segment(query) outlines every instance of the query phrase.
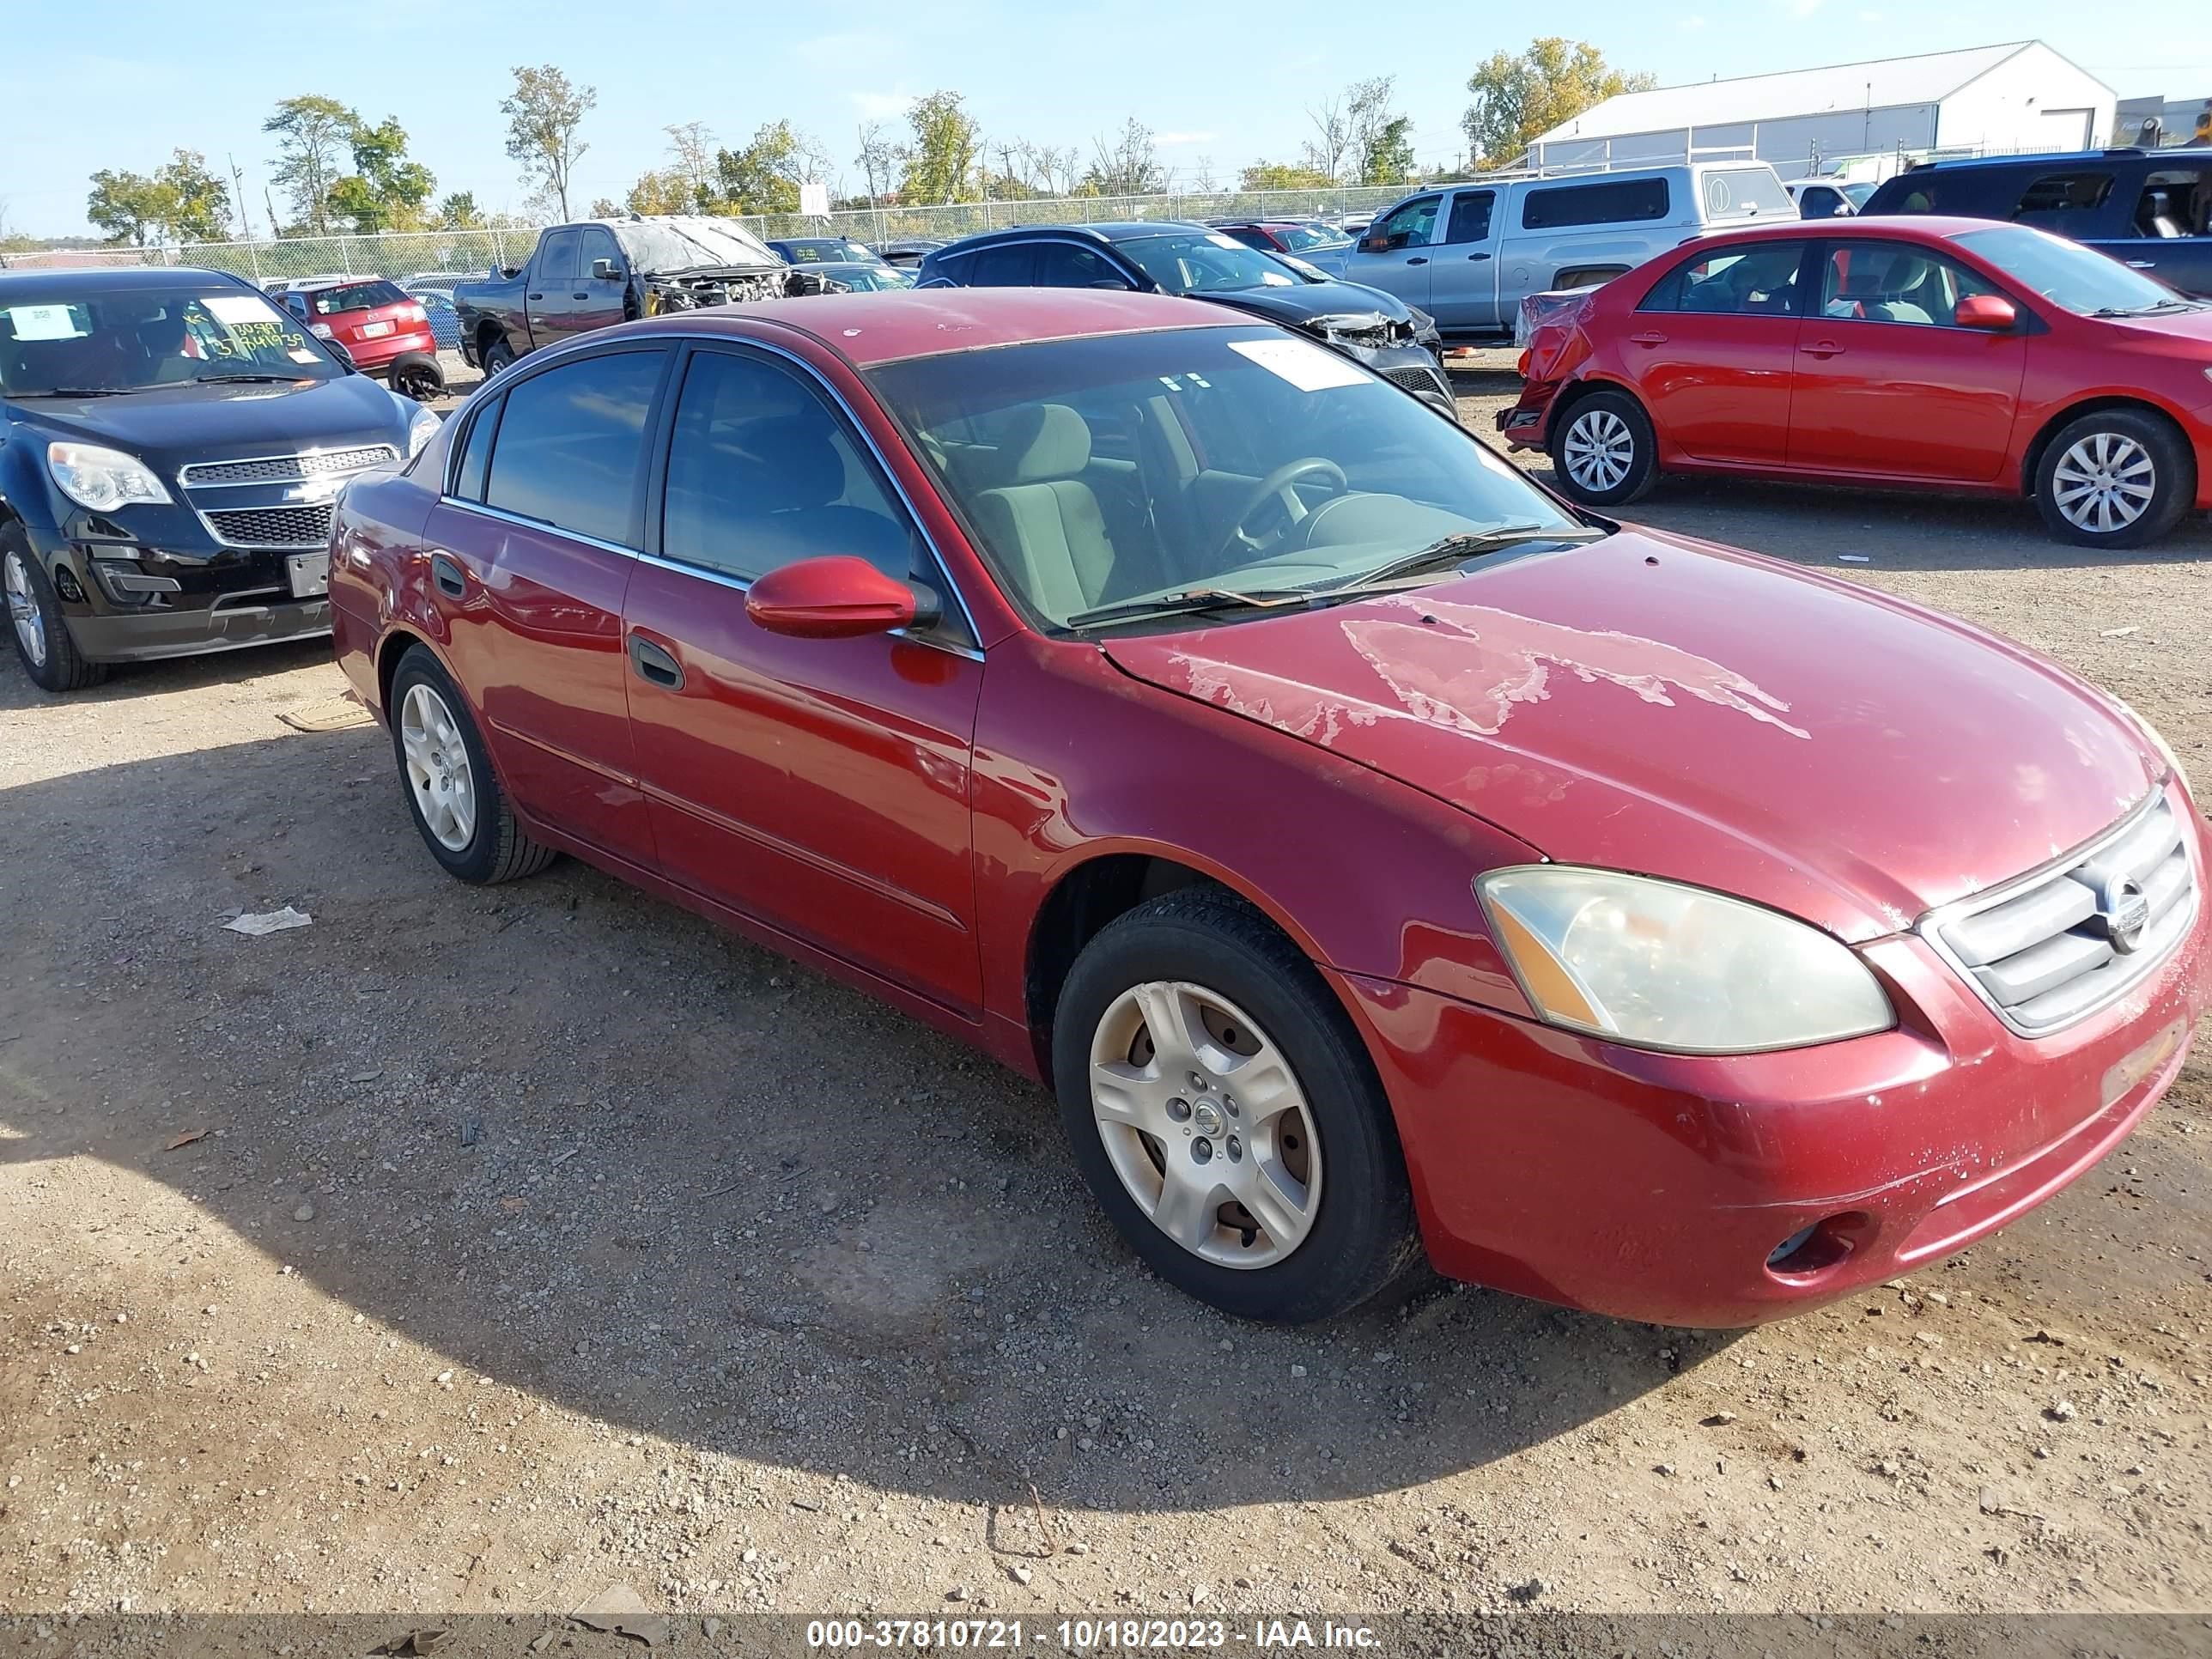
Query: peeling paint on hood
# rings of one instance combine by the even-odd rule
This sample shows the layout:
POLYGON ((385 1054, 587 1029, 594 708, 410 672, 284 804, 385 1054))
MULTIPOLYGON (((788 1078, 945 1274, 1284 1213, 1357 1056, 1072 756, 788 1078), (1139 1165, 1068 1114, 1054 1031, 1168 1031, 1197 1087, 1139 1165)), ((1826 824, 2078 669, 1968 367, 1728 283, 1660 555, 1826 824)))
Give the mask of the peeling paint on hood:
POLYGON ((2056 666, 1967 625, 1793 565, 1633 530, 1587 545, 1509 562, 1415 591, 1197 629, 1109 638, 1103 648, 1126 673, 1363 763, 1486 819, 1553 858, 1691 881, 1773 905, 1856 940, 1897 932, 1925 910, 2025 872, 2104 831, 2148 793, 2160 769, 2143 741, 2101 698, 2056 666))

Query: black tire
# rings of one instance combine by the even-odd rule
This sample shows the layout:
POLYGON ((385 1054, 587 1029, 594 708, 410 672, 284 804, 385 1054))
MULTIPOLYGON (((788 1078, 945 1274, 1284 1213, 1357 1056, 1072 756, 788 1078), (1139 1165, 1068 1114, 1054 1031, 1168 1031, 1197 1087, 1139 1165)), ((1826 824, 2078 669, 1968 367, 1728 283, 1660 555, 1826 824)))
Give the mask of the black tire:
POLYGON ((8 607, 7 628, 19 661, 33 684, 49 693, 62 694, 94 686, 106 678, 107 665, 86 659, 76 647, 49 576, 18 527, 0 533, 0 574, 3 574, 8 607), (36 659, 17 628, 15 608, 19 598, 31 607, 33 624, 43 648, 36 659))
POLYGON ((496 334, 483 346, 479 355, 483 374, 485 379, 492 378, 515 361, 515 353, 503 334, 496 334))
POLYGON ((557 854, 530 838, 521 829, 504 796, 468 705, 432 652, 417 644, 408 648, 392 676, 387 714, 404 799, 428 849, 449 875, 471 884, 490 885, 535 874, 550 864, 557 854), (448 848, 430 823, 410 777, 404 730, 409 693, 417 687, 427 687, 444 710, 465 752, 473 808, 472 831, 464 844, 448 848))
MULTIPOLYGON (((1409 1186, 1389 1102, 1355 1029, 1311 964, 1282 933, 1247 905, 1215 888, 1187 888, 1141 904, 1109 924, 1080 953, 1059 997, 1052 1047, 1056 1092, 1076 1162, 1103 1208, 1138 1255, 1168 1283, 1231 1316, 1270 1322, 1302 1324, 1340 1316, 1376 1295, 1419 1257, 1409 1186), (1304 1101, 1320 1170, 1313 1213, 1302 1239, 1269 1266, 1243 1268, 1206 1261, 1156 1226, 1118 1172, 1094 1111, 1091 1085, 1092 1043, 1109 1014, 1133 988, 1158 981, 1194 984, 1234 1004, 1285 1060, 1304 1101)), ((1196 1158, 1197 1140, 1151 1144, 1155 1167, 1162 1154, 1196 1158)), ((1225 1157, 1233 1125, 1218 1115, 1225 1157)), ((1225 1106, 1235 1073, 1216 1084, 1225 1106)), ((1226 1203, 1212 1206, 1215 1217, 1237 1212, 1226 1203)), ((1256 1170, 1261 1157, 1256 1145, 1246 1149, 1256 1170)), ((1282 1147, 1296 1140, 1279 1127, 1282 1147)), ((1203 1113, 1188 1124, 1203 1128, 1203 1113)))
POLYGON ((2094 549, 2123 550, 2148 545, 2171 531, 2193 503, 2197 488, 2197 466, 2191 446, 2165 417, 2144 410, 2118 408, 2092 412, 2070 422, 2052 436, 2041 453, 2033 483, 2035 499, 2051 535, 2061 541, 2094 549), (2148 501, 2130 520, 2116 522, 2136 499, 2132 488, 2148 481, 2151 492, 2148 501), (2090 485, 2085 500, 2080 480, 2112 477, 2113 492, 2106 494, 2090 485), (2094 526, 2100 518, 2115 520, 2115 528, 2102 532, 2094 526), (2069 509, 2082 515, 2083 523, 2068 516, 2069 509), (2101 443, 2105 463, 2097 459, 2101 443))
POLYGON ((390 384, 393 391, 419 404, 427 404, 441 395, 444 389, 443 374, 434 360, 414 360, 395 364, 391 372, 390 384))
POLYGON ((1649 418, 1635 398, 1624 392, 1608 390, 1594 392, 1575 400, 1556 423, 1548 445, 1559 489, 1571 498, 1594 507, 1614 507, 1634 501, 1648 493, 1658 478, 1656 437, 1649 418), (1607 444, 1613 460, 1577 459, 1587 477, 1578 478, 1570 466, 1570 441, 1607 444), (1624 438, 1627 447, 1624 458, 1618 446, 1624 438), (1626 459, 1614 477, 1614 463, 1626 459))

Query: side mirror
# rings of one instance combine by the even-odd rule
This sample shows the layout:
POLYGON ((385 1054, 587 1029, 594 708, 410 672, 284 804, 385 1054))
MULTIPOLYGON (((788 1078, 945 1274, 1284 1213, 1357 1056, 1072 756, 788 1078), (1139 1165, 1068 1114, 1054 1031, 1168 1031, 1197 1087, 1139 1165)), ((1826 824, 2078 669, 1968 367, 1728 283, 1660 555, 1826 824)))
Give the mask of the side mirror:
POLYGON ((2009 300, 1996 295, 1974 295, 1960 300, 1954 311, 1954 322, 1957 327, 1994 332, 2009 331, 2016 327, 2019 320, 2016 308, 2009 300))
POLYGON ((519 276, 520 273, 520 266, 505 265, 498 268, 498 274, 502 279, 511 280, 519 276))
POLYGON ((1388 238, 1380 232, 1371 232, 1360 240, 1358 246, 1362 252, 1380 252, 1388 251, 1388 238))
POLYGON ((328 352, 337 359, 343 369, 349 373, 358 372, 356 363, 348 348, 333 338, 324 338, 321 343, 328 352))
POLYGON ((607 281, 619 280, 621 273, 615 261, 605 258, 594 259, 592 269, 592 276, 594 280, 607 281))
POLYGON ((936 595, 928 589, 896 580, 860 557, 839 555, 804 559, 765 573, 750 585, 746 596, 746 612, 754 624, 769 632, 803 638, 853 638, 883 633, 935 620, 940 607, 936 595))

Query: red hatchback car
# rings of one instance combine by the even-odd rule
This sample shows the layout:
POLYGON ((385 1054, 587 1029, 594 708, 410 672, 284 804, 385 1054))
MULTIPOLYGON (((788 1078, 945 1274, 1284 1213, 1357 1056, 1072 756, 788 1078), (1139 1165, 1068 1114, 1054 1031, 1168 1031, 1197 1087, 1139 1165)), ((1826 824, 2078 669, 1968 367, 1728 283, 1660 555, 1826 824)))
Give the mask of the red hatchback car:
POLYGON ((340 346, 360 372, 386 380, 393 390, 422 403, 441 394, 445 385, 433 331, 425 306, 394 283, 382 278, 349 278, 291 289, 282 295, 282 302, 319 338, 340 346))
POLYGON ((1786 223, 1703 239, 1614 280, 1535 335, 1523 360, 1524 393, 1498 424, 1515 447, 1548 447, 1566 494, 1601 507, 1636 500, 1664 472, 1726 472, 2033 496, 2053 536, 2090 547, 2138 547, 2166 533, 2190 508, 2212 507, 2212 309, 2081 245, 2023 226, 1919 216, 1786 223))
POLYGON ((1320 345, 1197 301, 1091 291, 945 289, 690 313, 626 325, 538 355, 489 383, 411 464, 354 479, 335 526, 330 592, 340 661, 392 732, 403 795, 432 857, 463 881, 498 882, 569 852, 810 963, 1050 1084, 1082 1173, 1133 1248, 1172 1283, 1240 1316, 1311 1320, 1358 1304, 1425 1249, 1444 1273, 1571 1305, 1662 1322, 1735 1326, 1787 1314, 1959 1249, 2058 1190, 2115 1145, 2169 1085, 2207 1001, 2204 834, 2177 765, 2127 709, 2015 645, 1850 584, 1747 554, 1578 517, 1420 401, 1320 345))

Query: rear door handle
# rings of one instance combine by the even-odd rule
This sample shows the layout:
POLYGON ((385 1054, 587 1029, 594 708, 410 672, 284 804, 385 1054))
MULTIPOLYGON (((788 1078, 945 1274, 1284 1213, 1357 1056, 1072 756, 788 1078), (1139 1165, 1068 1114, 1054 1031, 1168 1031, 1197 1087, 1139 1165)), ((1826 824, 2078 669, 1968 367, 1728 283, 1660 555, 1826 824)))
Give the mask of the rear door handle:
POLYGON ((467 586, 465 573, 451 557, 443 553, 433 553, 430 559, 430 568, 434 584, 441 592, 451 597, 461 598, 465 596, 467 586))
POLYGON ((591 297, 588 292, 580 291, 572 294, 572 299, 579 301, 586 301, 591 297))
POLYGON ((2149 260, 2129 260, 2124 263, 2130 268, 2140 270, 2154 269, 2155 262, 2149 260))
POLYGON ((1831 342, 1823 342, 1800 347, 1801 352, 1823 360, 1844 354, 1843 348, 1831 342))
POLYGON ((1658 346, 1667 343, 1668 337, 1662 332, 1647 331, 1629 337, 1632 343, 1648 347, 1658 346))
POLYGON ((629 654, 635 671, 641 678, 662 689, 681 690, 684 682, 684 672, 677 659, 669 652, 644 636, 633 632, 629 638, 629 654))
POLYGON ((544 296, 542 293, 529 293, 526 297, 530 300, 536 301, 542 301, 544 296))
POLYGON ((1426 256, 1411 257, 1406 262, 1408 266, 1425 264, 1428 261, 1426 256))

